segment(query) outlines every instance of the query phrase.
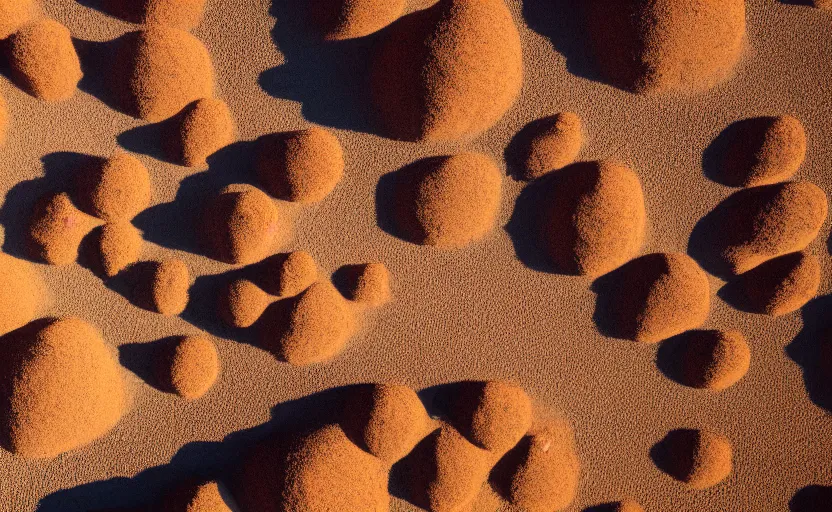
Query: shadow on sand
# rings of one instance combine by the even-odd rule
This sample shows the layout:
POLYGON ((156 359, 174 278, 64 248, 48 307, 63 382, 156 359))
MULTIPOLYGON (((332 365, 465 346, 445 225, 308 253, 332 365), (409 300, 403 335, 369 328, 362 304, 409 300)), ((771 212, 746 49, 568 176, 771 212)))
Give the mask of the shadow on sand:
POLYGON ((832 309, 832 294, 811 300, 802 310, 803 327, 796 337, 785 349, 787 355, 801 367, 805 386, 810 399, 814 404, 832 414, 832 355, 832 321, 828 314, 832 309))

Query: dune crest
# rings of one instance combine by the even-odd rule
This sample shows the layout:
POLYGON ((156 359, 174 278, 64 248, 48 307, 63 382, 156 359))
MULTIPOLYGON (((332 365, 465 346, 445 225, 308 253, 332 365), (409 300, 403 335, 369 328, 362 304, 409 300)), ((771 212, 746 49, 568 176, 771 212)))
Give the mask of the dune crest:
POLYGON ((101 161, 99 165, 92 165, 86 169, 79 170, 74 197, 77 198, 78 206, 88 213, 106 221, 130 220, 149 206, 151 198, 151 179, 147 168, 135 157, 125 152, 118 152, 109 159, 101 161))
POLYGON ((662 453, 657 456, 663 467, 660 468, 674 478, 686 484, 693 489, 702 490, 717 485, 731 474, 733 467, 733 450, 730 442, 724 435, 710 430, 686 429, 678 429, 670 432, 660 443, 662 453))
POLYGON ((821 284, 822 275, 820 261, 816 256, 803 252, 799 252, 775 258, 741 275, 727 286, 734 298, 737 306, 746 311, 773 316, 779 316, 791 313, 799 309, 816 296, 821 284))
POLYGON ((254 283, 246 279, 236 279, 229 284, 224 293, 221 293, 218 299, 218 312, 223 321, 230 326, 240 328, 247 328, 256 323, 268 306, 272 303, 274 299, 254 283))
POLYGON ((270 294, 284 298, 298 295, 318 280, 318 270, 317 265, 312 255, 305 251, 299 250, 283 255, 278 255, 270 257, 263 262, 264 270, 262 278, 264 289, 270 294))

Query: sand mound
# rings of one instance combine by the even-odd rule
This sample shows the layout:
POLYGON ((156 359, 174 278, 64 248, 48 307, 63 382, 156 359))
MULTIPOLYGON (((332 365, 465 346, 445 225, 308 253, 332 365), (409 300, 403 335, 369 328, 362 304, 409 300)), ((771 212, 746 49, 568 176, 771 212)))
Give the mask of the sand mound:
POLYGON ((187 483, 180 486, 165 497, 163 501, 155 510, 162 512, 240 512, 240 509, 228 490, 222 483, 215 481, 196 484, 187 483))
POLYGON ((585 3, 589 34, 597 66, 607 81, 621 88, 638 93, 660 92, 669 90, 698 91, 709 89, 728 78, 744 51, 746 28, 744 0, 694 0, 683 2, 672 0, 620 0, 613 2, 605 0, 593 0, 585 3))
MULTIPOLYGON (((206 0, 147 0, 143 2, 143 8, 141 14, 141 22, 149 25, 156 24, 167 25, 176 28, 186 30, 190 30, 196 27, 202 20, 204 15, 206 0)), ((121 0, 119 1, 126 2, 131 0, 121 0)))
POLYGON ((75 262, 78 256, 79 247, 83 238, 94 228, 96 220, 76 208, 66 193, 44 197, 35 207, 31 218, 29 235, 31 252, 33 257, 53 265, 63 265, 75 262))
POLYGON ((714 265, 734 274, 741 274, 773 258, 805 249, 817 236, 827 216, 828 206, 825 192, 814 184, 806 182, 790 182, 751 188, 737 192, 721 203, 709 216, 712 221, 709 233, 703 235, 705 240, 701 241, 711 253, 707 256, 714 261, 714 265))
POLYGON ((710 290, 707 276, 691 257, 680 253, 656 253, 643 256, 623 266, 615 276, 617 282, 609 304, 614 337, 649 343, 658 342, 702 325, 707 318, 710 307, 710 290))
POLYGON ((209 53, 202 43, 188 32, 160 25, 155 25, 142 31, 131 33, 124 37, 117 59, 117 66, 127 77, 127 88, 123 100, 125 109, 132 115, 148 121, 155 122, 171 117, 196 100, 214 97, 214 71, 209 53))
POLYGON ((630 499, 626 499, 617 503, 612 507, 611 512, 645 512, 645 510, 639 503, 634 500, 630 499))
POLYGON ((5 145, 8 133, 9 121, 10 118, 7 104, 1 93, 0 96, 0 149, 5 145))
POLYGON ((100 165, 93 165, 78 174, 75 197, 79 207, 88 213, 107 221, 130 220, 149 206, 151 198, 151 180, 148 170, 138 159, 127 153, 121 151, 107 160, 103 160, 100 165))
POLYGON ((728 185, 745 187, 772 184, 789 179, 795 174, 805 159, 807 144, 805 129, 798 119, 789 115, 775 117, 765 117, 746 120, 738 125, 727 146, 719 181, 728 185))
POLYGON ((389 271, 383 263, 377 262, 375 263, 369 263, 359 266, 354 269, 354 274, 350 280, 351 284, 348 294, 351 300, 374 307, 380 306, 389 302, 392 298, 390 283, 391 276, 389 271))
POLYGON ((331 192, 343 176, 345 165, 343 151, 340 143, 333 133, 321 128, 313 127, 305 130, 267 135, 258 140, 256 169, 259 182, 268 193, 274 197, 295 202, 307 203, 321 201, 331 192))
POLYGON ((518 178, 525 180, 532 180, 540 177, 550 172, 559 170, 574 162, 580 152, 583 141, 582 122, 576 114, 569 112, 565 112, 547 118, 541 119, 530 124, 519 133, 520 145, 516 156, 518 167, 518 178))
POLYGON ((403 14, 406 4, 406 0, 319 0, 311 3, 309 14, 317 32, 326 40, 341 40, 361 37, 374 33, 392 23, 403 14))
POLYGON ((660 468, 676 479, 688 484, 691 488, 700 490, 714 486, 726 478, 732 472, 732 449, 730 441, 724 436, 718 433, 706 430, 681 429, 672 431, 662 440, 660 449, 662 453, 657 455, 664 465, 660 468))
POLYGON ((312 511, 345 511, 388 512, 390 505, 388 490, 388 469, 383 462, 361 449, 348 439, 341 428, 336 425, 327 425, 298 441, 289 452, 286 462, 285 486, 282 495, 281 510, 312 511))
POLYGON ((811 4, 815 7, 822 9, 827 9, 832 10, 832 0, 809 0, 811 4))
POLYGON ((15 258, 4 253, 0 253, 0 336, 23 326, 32 321, 45 304, 45 288, 41 277, 34 266, 25 261, 15 258))
POLYGON ((288 254, 281 254, 270 257, 263 262, 264 270, 262 280, 264 289, 271 294, 282 297, 290 297, 298 294, 313 284, 318 279, 318 268, 313 258, 307 251, 295 251, 288 254))
POLYGON ((142 233, 130 223, 125 221, 107 224, 101 228, 99 240, 99 251, 102 270, 107 277, 114 276, 138 260, 141 252, 143 242, 142 233))
POLYGON ((472 444, 462 435, 451 426, 443 426, 428 437, 407 459, 409 475, 405 481, 409 489, 411 501, 418 506, 433 511, 463 511, 472 504, 486 481, 494 461, 491 453, 472 444))
POLYGON ((0 0, 0 40, 5 39, 16 32, 32 18, 34 7, 34 0, 0 0))
POLYGON ((750 366, 751 356, 749 346, 741 332, 733 331, 701 330, 703 331, 691 331, 686 334, 686 342, 684 350, 680 357, 682 361, 684 384, 693 387, 721 391, 733 385, 745 376, 750 366))
POLYGON ((513 471, 507 497, 510 502, 526 512, 550 512, 568 507, 574 500, 576 494, 580 469, 580 463, 575 452, 573 434, 568 425, 558 423, 547 426, 534 434, 523 439, 519 448, 520 463, 513 471))
POLYGON ((69 30, 58 22, 48 19, 42 19, 24 27, 9 38, 8 59, 12 77, 16 84, 34 97, 51 102, 66 100, 74 94, 83 75, 78 56, 75 50, 69 30))
POLYGON ((166 316, 175 316, 181 314, 187 306, 189 299, 190 278, 188 268, 180 259, 168 259, 159 262, 155 262, 149 286, 149 304, 152 310, 166 316))
POLYGON ((216 347, 209 339, 201 336, 187 336, 178 341, 171 354, 169 360, 165 362, 167 371, 165 381, 171 391, 188 400, 194 400, 203 396, 215 383, 219 375, 220 365, 216 347))
POLYGON ((263 259, 270 249, 275 236, 279 228, 277 207, 265 193, 254 187, 246 185, 233 185, 226 188, 208 202, 203 210, 201 230, 208 255, 217 260, 233 264, 249 264, 263 259))
POLYGON ((221 293, 218 299, 218 313, 225 323, 232 327, 245 328, 252 326, 260 317, 274 299, 254 283, 246 279, 237 279, 230 283, 225 293, 221 293))
POLYGON ((739 307, 744 310, 756 313, 778 316, 790 313, 803 307, 806 303, 817 295, 821 281, 821 267, 817 256, 802 252, 790 254, 773 259, 741 275, 726 287, 735 298, 739 307))
POLYGON ((266 310, 263 317, 261 333, 261 345, 282 360, 296 366, 318 363, 331 359, 342 350, 355 329, 356 320, 353 312, 339 292, 330 283, 316 282, 297 297, 278 302, 266 310))
POLYGON ((428 427, 428 416, 424 406, 415 391, 405 386, 384 383, 361 387, 345 406, 343 424, 345 432, 361 447, 387 464, 391 465, 407 455, 426 434, 428 427))
POLYGON ((4 357, 0 367, 0 443, 12 453, 29 458, 50 458, 85 445, 104 435, 120 420, 125 404, 125 392, 120 369, 110 350, 95 327, 78 318, 66 317, 61 319, 35 322, 10 334, 4 342, 4 357))
POLYGON ((462 433, 474 444, 487 450, 500 454, 505 452, 517 444, 530 428, 532 421, 532 405, 530 399, 523 389, 515 384, 504 381, 486 381, 488 382, 469 383, 460 391, 460 395, 455 401, 455 410, 451 411, 454 423, 462 433))
POLYGON ((414 243, 445 248, 458 248, 483 237, 493 229, 500 208, 502 180, 501 172, 489 157, 475 153, 462 153, 454 156, 432 158, 421 161, 403 170, 396 187, 395 219, 402 236, 414 243))
POLYGON ((206 159, 215 152, 232 143, 236 140, 236 129, 234 121, 228 106, 222 100, 211 98, 203 98, 186 106, 184 110, 176 116, 176 122, 172 126, 171 132, 165 140, 166 152, 170 160, 188 167, 203 167, 207 165, 206 159))
POLYGON ((406 16, 390 27, 374 61, 371 80, 373 100, 379 121, 388 136, 406 140, 448 140, 473 137, 492 127, 506 112, 519 94, 523 77, 522 49, 519 35, 511 14, 502 0, 441 0, 431 8, 406 16))
POLYGON ((637 255, 643 242, 646 220, 643 192, 637 175, 627 167, 613 162, 596 162, 579 164, 560 171, 553 181, 543 205, 540 223, 540 243, 549 256, 557 272, 574 275, 600 276, 618 267, 637 255))

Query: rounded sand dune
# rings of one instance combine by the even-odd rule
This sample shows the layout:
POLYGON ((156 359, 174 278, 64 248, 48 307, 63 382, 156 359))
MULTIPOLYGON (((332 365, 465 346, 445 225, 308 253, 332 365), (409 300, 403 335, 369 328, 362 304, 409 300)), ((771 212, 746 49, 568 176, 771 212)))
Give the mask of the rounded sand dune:
POLYGON ((34 14, 35 6, 34 0, 0 0, 0 40, 6 39, 22 27, 27 24, 34 14))
POLYGON ((594 162, 575 165, 561 171, 554 177, 541 207, 540 234, 541 244, 559 273, 575 275, 600 276, 620 266, 637 255, 643 242, 646 222, 646 216, 643 193, 638 176, 626 166, 612 162, 594 162))
POLYGON ((483 237, 494 228, 501 203, 502 174, 490 157, 476 153, 463 153, 453 156, 432 158, 420 161, 402 170, 396 185, 394 214, 401 236, 414 243, 445 248, 460 248, 483 237))
POLYGON ((273 353, 280 359, 295 366, 302 366, 327 361, 341 352, 356 328, 356 320, 354 313, 339 292, 329 283, 317 282, 296 297, 276 303, 266 310, 260 330, 261 346, 273 353))
POLYGON ((532 180, 540 177, 550 172, 559 170, 575 162, 583 143, 583 130, 581 120, 576 114, 569 112, 563 112, 547 118, 540 119, 526 126, 517 136, 518 149, 515 157, 518 168, 518 178, 525 180, 532 180))
POLYGON ((615 337, 648 343, 655 343, 700 326, 706 321, 710 308, 710 289, 707 276, 694 260, 682 253, 654 253, 639 258, 628 263, 610 277, 616 281, 610 295, 598 298, 607 302, 609 327, 615 337))
POLYGON ((744 0, 693 0, 682 2, 675 0, 591 0, 585 3, 588 35, 598 70, 608 82, 618 87, 637 93, 673 91, 696 92, 709 89, 731 77, 733 69, 742 56, 746 38, 746 9, 744 0))
POLYGON ((220 371, 220 364, 216 346, 208 338, 201 336, 187 336, 178 340, 170 355, 170 360, 165 362, 166 369, 165 380, 172 392, 188 400, 194 400, 200 398, 213 386, 217 379, 220 371))
POLYGON ((407 4, 406 0, 316 0, 311 2, 308 8, 311 20, 314 26, 314 30, 326 40, 342 40, 362 37, 376 32, 392 23, 402 15, 407 4))
POLYGON ((129 222, 123 220, 122 222, 108 223, 101 227, 98 247, 101 267, 105 276, 112 277, 139 260, 143 242, 142 233, 129 222))
POLYGON ((672 431, 661 441, 660 453, 654 453, 661 465, 661 469, 674 478, 686 484, 693 489, 700 490, 715 486, 730 475, 733 464, 733 450, 730 442, 724 435, 708 430, 681 429, 672 431))
POLYGON ((384 134, 393 138, 413 141, 426 140, 450 140, 475 137, 498 122, 514 102, 522 86, 523 72, 522 50, 519 35, 511 14, 502 0, 441 0, 432 7, 404 17, 390 27, 386 34, 373 64, 372 77, 372 94, 378 120, 384 134))
POLYGON ((743 334, 737 331, 701 330, 688 332, 685 336, 685 346, 679 357, 682 363, 682 376, 685 384, 692 387, 717 391, 722 391, 735 384, 744 377, 749 368, 751 360, 750 349, 743 334))
POLYGON ((232 264, 250 264, 261 260, 266 256, 279 229, 277 209, 271 198, 257 188, 247 185, 232 185, 222 190, 218 195, 208 200, 203 210, 200 229, 207 255, 217 260, 232 264))
POLYGON ((281 297, 287 297, 296 296, 318 280, 318 270, 316 262, 307 251, 295 251, 288 254, 270 257, 263 262, 263 271, 262 280, 264 289, 270 294, 281 297))
POLYGON ((203 483, 184 483, 165 496, 157 508, 161 512, 240 512, 240 508, 224 484, 215 480, 203 483))
POLYGON ((802 122, 789 114, 776 117, 765 117, 749 119, 739 123, 726 148, 720 174, 719 181, 728 185, 744 187, 766 185, 784 181, 792 177, 804 161, 807 148, 807 138, 802 122))
POLYGON ((248 328, 258 321, 268 306, 273 302, 273 298, 254 283, 246 279, 236 279, 230 283, 224 292, 218 297, 218 312, 220 316, 227 325, 238 328, 248 328))
POLYGON ((739 307, 746 311, 773 316, 781 316, 798 310, 817 295, 822 277, 820 262, 816 256, 803 252, 799 252, 775 258, 741 275, 733 282, 728 285, 739 307))
POLYGON ((518 443, 527 432, 532 424, 532 407, 531 400, 522 388, 511 382, 495 380, 484 382, 466 384, 455 402, 455 410, 451 412, 459 431, 477 446, 499 454, 503 454, 518 443))
POLYGON ((189 299, 190 277, 188 268, 184 262, 178 259, 168 259, 158 262, 154 262, 149 282, 145 284, 150 287, 148 296, 150 309, 165 316, 175 316, 181 314, 187 306, 189 299))
POLYGON ((390 272, 384 264, 379 262, 360 265, 353 269, 351 269, 353 274, 351 281, 351 285, 348 291, 348 295, 351 300, 373 307, 377 307, 386 304, 392 300, 392 295, 390 282, 391 278, 390 272))
POLYGON ((195 28, 202 20, 204 15, 206 0, 148 0, 144 2, 144 8, 141 14, 142 22, 149 25, 154 24, 161 24, 184 30, 189 30, 195 28))
POLYGON ((150 122, 156 122, 171 117, 196 100, 214 97, 214 71, 210 55, 202 43, 186 31, 161 25, 154 25, 144 30, 128 34, 122 39, 117 57, 117 72, 125 74, 126 82, 122 100, 128 113, 150 122))
POLYGON ((149 206, 151 198, 151 179, 147 168, 136 158, 128 153, 120 152, 110 158, 79 172, 76 187, 75 197, 79 207, 88 213, 107 221, 128 221, 149 206))
POLYGON ((262 137, 258 140, 256 169, 259 182, 266 192, 274 197, 288 201, 306 203, 321 201, 333 190, 343 176, 345 164, 342 147, 337 137, 330 131, 317 127, 293 132, 272 134, 262 137))
POLYGON ((46 304, 46 294, 45 285, 40 274, 33 265, 26 261, 15 258, 4 253, 0 253, 0 337, 27 324, 33 320, 46 304))
POLYGON ((203 167, 207 165, 207 158, 214 153, 236 141, 236 128, 234 120, 226 103, 221 100, 213 98, 203 98, 188 105, 177 115, 165 142, 165 150, 169 159, 174 162, 189 167, 203 167))
POLYGON ((51 102, 64 101, 74 94, 83 75, 78 57, 69 30, 59 22, 49 19, 41 19, 23 27, 9 38, 8 49, 8 61, 12 77, 17 85, 36 98, 51 102))
POLYGON ((54 195, 50 195, 42 199, 35 205, 29 227, 29 246, 33 257, 41 261, 54 265, 66 265, 77 261, 81 241, 96 226, 96 219, 80 211, 72 202, 68 194, 61 193, 54 195))
POLYGON ((0 391, 0 443, 13 454, 28 458, 51 458, 86 445, 103 436, 121 420, 126 400, 121 371, 111 351, 95 327, 78 318, 65 317, 60 319, 36 321, 11 334, 6 341, 6 355, 0 367, 0 391))

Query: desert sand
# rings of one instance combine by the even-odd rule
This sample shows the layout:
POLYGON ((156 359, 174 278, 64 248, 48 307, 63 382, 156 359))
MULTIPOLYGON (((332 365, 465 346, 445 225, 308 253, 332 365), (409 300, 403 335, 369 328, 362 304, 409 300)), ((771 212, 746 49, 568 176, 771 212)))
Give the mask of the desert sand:
MULTIPOLYGON (((125 2, 42 0, 39 15, 12 0, 0 0, 0 38, 0 65, 0 222, 3 234, 0 303, 5 354, 0 365, 0 512, 139 510, 277 510, 277 502, 307 510, 465 510, 469 512, 822 510, 832 494, 832 363, 832 322, 829 197, 832 192, 831 12, 772 0, 746 0, 727 2, 695 0, 701 20, 661 0, 641 25, 612 27, 633 40, 597 63, 592 55, 610 41, 585 27, 570 0, 488 0, 471 7, 452 0, 396 22, 400 2, 319 1, 325 20, 310 28, 291 0, 150 1, 140 13, 125 2), (574 220, 578 241, 561 258, 597 262, 566 273, 554 266, 535 222, 548 205, 546 186, 579 163, 614 162, 638 178, 586 193, 574 220), (518 168, 517 134, 566 112, 580 121, 544 151, 552 172, 518 168), (264 155, 263 142, 314 128, 326 135, 315 143, 280 144, 264 155), (639 55, 641 67, 621 69, 629 51, 639 55), (284 173, 282 182, 264 183, 263 174, 284 173), (387 7, 378 18, 366 15, 375 5, 387 7), (631 220, 613 216, 630 207, 631 220)), ((432 7, 434 0, 409 0, 405 14, 432 7)), ((632 0, 613 1, 624 12, 632 0)))

